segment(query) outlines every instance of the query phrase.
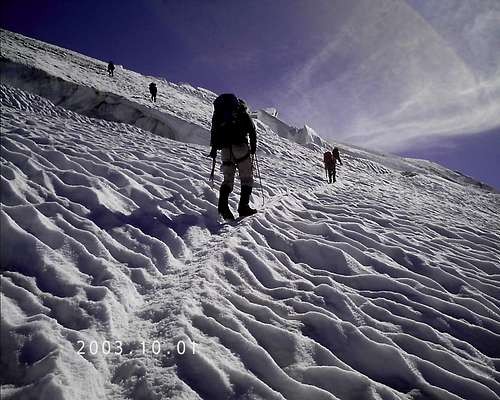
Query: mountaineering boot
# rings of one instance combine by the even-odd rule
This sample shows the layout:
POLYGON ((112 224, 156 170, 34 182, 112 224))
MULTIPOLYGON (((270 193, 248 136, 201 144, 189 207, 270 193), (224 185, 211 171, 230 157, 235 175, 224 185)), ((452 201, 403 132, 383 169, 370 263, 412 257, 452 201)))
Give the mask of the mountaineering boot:
POLYGON ((239 215, 241 218, 252 215, 258 212, 256 211, 258 210, 250 208, 249 204, 250 196, 252 192, 252 186, 243 185, 241 188, 240 203, 239 201, 238 211, 239 215))
POLYGON ((229 207, 228 202, 229 195, 232 191, 230 187, 226 185, 221 185, 220 190, 218 206, 218 211, 221 216, 226 220, 233 220, 235 219, 229 207))

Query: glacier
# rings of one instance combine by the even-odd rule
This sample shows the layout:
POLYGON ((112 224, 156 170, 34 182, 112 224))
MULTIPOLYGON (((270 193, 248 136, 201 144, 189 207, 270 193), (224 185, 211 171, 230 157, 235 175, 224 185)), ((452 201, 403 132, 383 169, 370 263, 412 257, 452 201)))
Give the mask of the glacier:
MULTIPOLYGON (((336 185, 325 184, 321 153, 331 145, 307 127, 297 129, 280 120, 272 110, 255 111, 262 185, 254 190, 253 203, 261 212, 236 224, 220 224, 217 213, 217 189, 223 178, 218 171, 213 189, 208 180, 211 164, 207 156, 212 102, 217 95, 208 90, 141 75, 120 66, 110 79, 104 62, 1 29, 1 307, 1 391, 3 399, 349 399, 471 399, 499 399, 500 392, 500 195, 495 189, 429 161, 407 159, 340 144, 343 161, 336 185), (158 102, 150 103, 146 86, 153 80, 158 84, 158 102)), ((237 193, 231 197, 231 208, 236 208, 237 193)))

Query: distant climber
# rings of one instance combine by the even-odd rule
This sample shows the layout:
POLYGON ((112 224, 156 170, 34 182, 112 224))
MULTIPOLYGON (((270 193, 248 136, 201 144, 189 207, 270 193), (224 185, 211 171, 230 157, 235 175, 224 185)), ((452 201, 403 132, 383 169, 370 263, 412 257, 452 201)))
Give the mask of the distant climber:
POLYGON ((157 88, 156 84, 152 82, 149 86, 149 90, 151 95, 151 101, 152 101, 156 102, 157 88))
POLYGON ((338 148, 334 147, 331 153, 329 150, 324 153, 324 165, 326 174, 327 174, 329 184, 336 182, 336 167, 337 159, 341 165, 343 165, 342 161, 341 161, 338 148))
POLYGON ((108 64, 107 70, 110 77, 113 77, 114 75, 114 71, 115 67, 113 62, 111 60, 108 64))
POLYGON ((257 144, 255 126, 249 114, 248 108, 243 100, 239 99, 233 94, 226 93, 217 97, 214 102, 214 111, 212 119, 211 136, 211 151, 209 156, 212 157, 214 167, 218 149, 221 150, 222 168, 224 179, 220 189, 218 205, 218 213, 226 220, 233 220, 234 216, 231 211, 228 204, 229 196, 233 189, 236 168, 238 169, 241 186, 241 192, 238 210, 240 218, 255 214, 257 211, 249 206, 253 185, 253 170, 252 166, 257 144))

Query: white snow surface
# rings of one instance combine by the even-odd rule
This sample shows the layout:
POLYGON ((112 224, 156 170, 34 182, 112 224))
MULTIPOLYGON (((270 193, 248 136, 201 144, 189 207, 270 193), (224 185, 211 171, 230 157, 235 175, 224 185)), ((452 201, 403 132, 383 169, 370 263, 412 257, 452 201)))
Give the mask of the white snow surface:
POLYGON ((310 127, 306 125, 302 128, 298 128, 290 126, 285 122, 281 120, 277 117, 277 112, 274 108, 269 110, 257 110, 257 119, 264 124, 273 132, 282 137, 303 145, 316 149, 328 146, 326 142, 310 127))
MULTIPOLYGON (((263 121, 258 119, 258 153, 264 203, 262 207, 260 187, 254 191, 253 205, 261 209, 258 214, 234 224, 220 224, 216 206, 221 173, 216 173, 214 189, 209 183, 210 166, 205 138, 208 133, 214 93, 119 69, 109 79, 103 62, 2 30, 1 141, 1 399, 351 399, 497 399, 500 395, 500 195, 490 188, 430 162, 383 155, 348 146, 340 147, 344 163, 334 185, 326 185, 321 165, 324 142, 308 147, 282 137, 263 121), (145 89, 152 79, 160 83, 158 103, 150 104, 145 89), (103 112, 96 96, 115 105, 103 112), (153 120, 168 127, 155 129, 144 125, 153 120), (85 354, 77 354, 83 340, 85 354), (139 109, 143 117, 131 116, 139 109)), ((237 184, 230 205, 236 209, 239 189, 237 184)))

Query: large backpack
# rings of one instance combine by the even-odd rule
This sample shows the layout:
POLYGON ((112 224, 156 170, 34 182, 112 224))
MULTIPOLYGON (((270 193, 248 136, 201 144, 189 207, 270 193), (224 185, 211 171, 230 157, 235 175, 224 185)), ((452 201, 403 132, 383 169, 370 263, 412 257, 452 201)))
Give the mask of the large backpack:
POLYGON ((246 139, 246 134, 239 124, 240 103, 238 99, 234 94, 226 93, 218 96, 214 102, 214 113, 212 119, 212 127, 211 132, 212 136, 211 141, 211 145, 218 149, 221 149, 237 143, 243 143, 246 139))
POLYGON ((330 151, 326 151, 324 154, 324 160, 325 168, 331 168, 333 165, 334 167, 334 158, 331 152, 330 151))

